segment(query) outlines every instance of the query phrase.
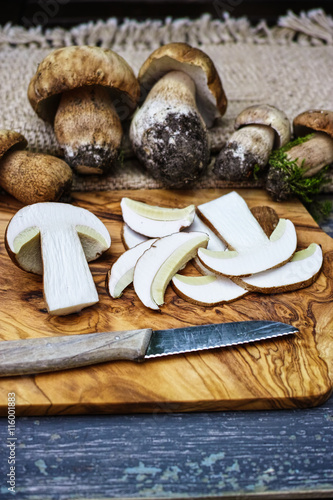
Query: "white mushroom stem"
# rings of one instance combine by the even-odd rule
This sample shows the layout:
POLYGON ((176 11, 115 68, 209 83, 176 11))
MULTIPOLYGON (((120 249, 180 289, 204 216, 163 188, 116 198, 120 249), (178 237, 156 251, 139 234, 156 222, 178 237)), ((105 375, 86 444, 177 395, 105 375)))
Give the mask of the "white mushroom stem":
POLYGON ((333 139, 323 132, 316 132, 307 141, 295 146, 286 152, 287 159, 296 161, 297 165, 304 170, 304 177, 309 177, 316 174, 318 172, 324 167, 332 163, 333 161, 333 139))
MULTIPOLYGON (((84 209, 61 203, 40 203, 22 208, 13 218, 7 227, 7 246, 13 257, 21 267, 26 268, 31 263, 26 261, 29 252, 25 251, 25 259, 20 258, 20 254, 24 248, 40 234, 41 253, 43 264, 43 273, 44 295, 49 313, 55 315, 64 315, 79 311, 88 306, 98 302, 98 296, 82 245, 79 234, 83 237, 87 248, 86 252, 90 254, 90 260, 97 257, 110 246, 111 242, 110 236, 105 226, 96 216, 84 209)), ((30 260, 34 261, 34 256, 30 256, 30 260)), ((40 255, 36 255, 37 260, 40 255)))

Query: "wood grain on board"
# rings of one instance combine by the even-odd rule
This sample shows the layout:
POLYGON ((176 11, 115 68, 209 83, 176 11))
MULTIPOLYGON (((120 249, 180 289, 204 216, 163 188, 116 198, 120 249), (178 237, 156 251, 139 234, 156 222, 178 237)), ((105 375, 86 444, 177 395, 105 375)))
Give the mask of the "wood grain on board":
POLYGON ((112 243, 110 250, 98 260, 90 264, 100 297, 99 303, 74 315, 58 317, 48 315, 43 299, 42 278, 22 271, 11 262, 4 247, 3 238, 8 222, 21 205, 10 197, 3 196, 0 201, 0 231, 2 242, 0 248, 0 337, 2 341, 26 338, 145 328, 160 329, 222 322, 265 319, 286 322, 301 330, 297 337, 268 341, 247 346, 227 348, 151 360, 141 363, 119 361, 54 373, 0 379, 0 410, 2 415, 7 415, 7 394, 15 391, 17 414, 24 415, 182 411, 291 408, 315 406, 325 401, 332 393, 333 359, 333 240, 322 231, 299 202, 274 203, 262 190, 238 190, 250 207, 265 205, 273 207, 279 216, 291 219, 296 226, 299 248, 303 248, 312 242, 321 244, 324 254, 324 265, 318 280, 309 287, 298 291, 273 295, 249 294, 231 303, 213 307, 195 306, 178 297, 170 286, 167 290, 164 305, 159 312, 149 310, 141 304, 130 286, 120 299, 113 300, 108 295, 104 284, 109 267, 124 250, 121 240, 122 217, 119 202, 124 195, 151 204, 178 207, 192 203, 199 204, 226 194, 226 190, 173 191, 161 190, 139 190, 90 193, 73 193, 73 203, 90 210, 105 223, 111 235, 112 243))

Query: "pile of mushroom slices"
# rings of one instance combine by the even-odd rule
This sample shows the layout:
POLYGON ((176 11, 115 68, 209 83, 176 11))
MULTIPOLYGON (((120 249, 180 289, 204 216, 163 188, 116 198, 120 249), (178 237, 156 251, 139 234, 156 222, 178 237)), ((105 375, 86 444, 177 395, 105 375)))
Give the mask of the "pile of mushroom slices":
POLYGON ((242 197, 233 191, 214 200, 198 206, 191 205, 181 209, 165 208, 150 205, 127 198, 122 198, 121 205, 124 222, 122 238, 126 250, 115 262, 110 269, 107 282, 110 295, 114 298, 120 297, 127 286, 133 283, 135 292, 145 306, 157 310, 164 302, 165 290, 170 282, 178 295, 190 302, 201 305, 210 306, 232 301, 251 291, 266 293, 276 293, 295 290, 308 286, 314 282, 321 270, 323 259, 321 247, 313 242, 305 250, 296 251, 297 237, 293 223, 287 219, 277 219, 274 230, 265 231, 251 211, 242 197), (189 276, 177 274, 192 258, 194 266, 200 271, 201 276, 189 276))

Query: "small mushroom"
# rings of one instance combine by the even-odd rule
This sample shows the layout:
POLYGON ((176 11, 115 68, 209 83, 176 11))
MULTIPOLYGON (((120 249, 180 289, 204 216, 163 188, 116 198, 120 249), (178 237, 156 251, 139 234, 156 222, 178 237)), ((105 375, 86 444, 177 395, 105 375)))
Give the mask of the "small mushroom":
POLYGON ((333 162, 333 111, 325 110, 308 110, 296 116, 293 121, 294 134, 302 139, 297 139, 286 146, 279 151, 275 151, 270 160, 270 165, 267 176, 266 188, 274 200, 282 201, 287 199, 294 195, 298 196, 306 202, 312 201, 312 197, 319 189, 323 181, 322 170, 333 162))
POLYGON ((5 242, 8 254, 16 265, 26 271, 43 275, 44 295, 48 311, 51 315, 65 315, 76 312, 98 302, 98 294, 87 262, 97 258, 111 246, 111 239, 106 227, 95 215, 85 209, 68 204, 60 203, 37 203, 22 208, 16 213, 7 226, 5 242))
POLYGON ((73 46, 58 49, 50 53, 39 65, 35 74, 29 83, 28 98, 38 116, 54 125, 54 131, 65 158, 75 171, 81 174, 100 174, 109 170, 113 162, 117 159, 123 132, 120 120, 129 118, 136 107, 140 92, 139 85, 131 68, 123 58, 111 50, 90 46, 73 46))
POLYGON ((130 138, 135 154, 151 175, 162 182, 166 187, 181 188, 190 185, 205 171, 210 159, 209 139, 207 129, 215 119, 223 115, 227 106, 227 100, 223 90, 220 78, 212 61, 205 53, 184 43, 170 43, 155 50, 144 63, 140 69, 138 78, 141 85, 142 96, 148 94, 141 108, 137 110, 133 117, 130 129, 130 138))
POLYGON ((0 186, 6 191, 24 204, 30 204, 39 202, 56 201, 71 188, 72 182, 72 170, 64 161, 56 157, 50 155, 39 153, 34 153, 23 149, 28 145, 25 137, 19 133, 11 130, 0 130, 0 186))
POLYGON ((235 127, 236 131, 230 137, 226 145, 220 152, 216 159, 213 170, 218 178, 230 181, 236 181, 248 178, 253 175, 255 169, 261 170, 267 165, 269 157, 273 148, 279 148, 286 144, 290 139, 291 135, 291 128, 288 118, 284 112, 271 105, 264 104, 247 107, 237 117, 235 121, 235 127))

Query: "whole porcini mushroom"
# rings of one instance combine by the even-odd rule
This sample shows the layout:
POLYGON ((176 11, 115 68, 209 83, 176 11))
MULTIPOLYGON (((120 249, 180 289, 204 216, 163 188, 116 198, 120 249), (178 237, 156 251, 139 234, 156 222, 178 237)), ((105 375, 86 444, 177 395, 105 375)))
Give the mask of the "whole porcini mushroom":
POLYGON ((273 106, 265 104, 251 106, 243 110, 237 117, 234 125, 236 130, 230 137, 226 145, 220 152, 216 159, 213 170, 218 178, 233 181, 243 180, 252 176, 255 171, 257 173, 267 165, 269 157, 273 148, 279 148, 286 144, 290 139, 291 135, 291 128, 289 120, 285 113, 273 106))
POLYGON ((71 46, 54 50, 40 63, 35 74, 29 83, 28 98, 33 108, 39 117, 53 124, 56 137, 68 163, 80 174, 100 174, 109 170, 113 162, 117 159, 123 132, 120 120, 129 118, 136 107, 140 93, 139 84, 131 68, 123 58, 111 50, 93 46, 71 46))
POLYGON ((44 296, 49 314, 55 315, 65 315, 76 312, 99 301, 98 294, 87 262, 97 258, 111 246, 111 239, 106 227, 95 215, 85 209, 68 204, 48 202, 25 206, 16 213, 7 226, 5 241, 7 251, 13 262, 25 271, 43 275, 44 296))
POLYGON ((59 200, 61 196, 70 190, 72 183, 72 170, 64 161, 54 156, 40 153, 36 153, 26 150, 27 142, 23 135, 15 131, 2 129, 0 132, 0 186, 6 191, 24 204, 29 204, 48 201, 55 201, 59 200))
POLYGON ((130 129, 130 138, 135 154, 151 175, 168 187, 181 188, 192 184, 204 171, 209 163, 210 151, 207 128, 213 124, 214 120, 224 114, 227 106, 227 101, 220 78, 212 61, 204 52, 185 43, 170 43, 155 50, 143 64, 138 75, 142 96, 148 94, 142 105, 133 116, 130 129))
POLYGON ((267 174, 266 187, 272 198, 278 201, 283 201, 294 195, 298 196, 305 202, 311 203, 313 197, 320 189, 324 180, 323 169, 333 163, 333 111, 325 110, 308 110, 296 116, 293 121, 294 134, 298 138, 288 144, 280 150, 274 151, 269 161, 270 166, 267 174))

